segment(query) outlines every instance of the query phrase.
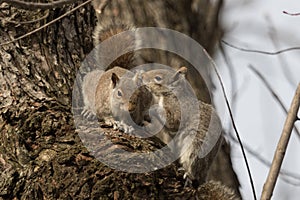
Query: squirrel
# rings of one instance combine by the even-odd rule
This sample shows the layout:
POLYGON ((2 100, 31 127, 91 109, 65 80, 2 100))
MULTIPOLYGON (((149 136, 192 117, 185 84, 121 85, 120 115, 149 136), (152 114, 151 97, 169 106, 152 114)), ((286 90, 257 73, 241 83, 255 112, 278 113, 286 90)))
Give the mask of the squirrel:
MULTIPOLYGON (((149 113, 153 116, 157 116, 153 119, 152 123, 156 128, 159 123, 166 123, 165 126, 169 131, 177 131, 179 127, 180 122, 181 112, 180 107, 174 105, 175 103, 170 101, 179 101, 166 86, 172 87, 176 87, 176 83, 178 83, 180 79, 182 79, 187 70, 187 67, 182 67, 177 71, 170 69, 159 69, 151 70, 144 72, 142 72, 141 77, 142 81, 147 87, 151 91, 153 102, 151 103, 159 106, 154 110, 150 110, 149 113), (164 116, 161 114, 164 110, 168 112, 165 112, 166 116, 164 116), (161 115, 156 115, 160 113, 161 115)), ((170 141, 162 138, 167 136, 169 134, 163 134, 161 133, 155 136, 159 137, 165 144, 170 141)))
POLYGON ((135 54, 131 51, 122 55, 121 54, 123 50, 129 48, 133 49, 135 46, 135 35, 133 26, 132 26, 117 20, 101 20, 101 16, 99 12, 98 13, 100 0, 95 0, 92 2, 97 15, 98 21, 93 34, 95 50, 93 51, 96 61, 97 69, 86 74, 83 79, 82 86, 82 91, 84 106, 82 113, 83 116, 87 118, 94 118, 96 117, 107 125, 117 128, 126 132, 132 132, 133 128, 132 125, 141 124, 142 117, 139 114, 142 107, 147 107, 147 101, 141 101, 140 96, 145 95, 144 99, 148 99, 151 100, 151 96, 144 87, 138 87, 139 82, 138 73, 136 75, 129 70, 134 64, 135 54), (122 38, 106 40, 124 31, 129 31, 122 38), (110 63, 112 59, 114 61, 110 63), (131 121, 131 115, 133 118, 131 121))
POLYGON ((112 124, 126 133, 131 133, 134 129, 133 127, 136 125, 140 125, 143 123, 143 119, 144 113, 141 111, 148 105, 147 100, 150 102, 151 98, 150 92, 143 87, 139 87, 139 80, 138 74, 119 67, 114 67, 103 74, 99 80, 99 83, 96 89, 95 98, 95 103, 96 113, 98 118, 104 120, 105 124, 112 125, 112 124), (111 76, 111 81, 106 81, 110 78, 111 76))
POLYGON ((175 147, 180 155, 179 161, 185 171, 185 176, 188 178, 187 183, 191 182, 192 186, 197 187, 205 182, 209 169, 214 158, 215 157, 222 142, 222 136, 220 136, 222 127, 217 114, 212 106, 201 101, 194 102, 191 98, 191 88, 186 85, 185 78, 187 71, 187 67, 182 67, 176 71, 169 69, 159 69, 147 71, 142 74, 142 80, 147 86, 154 97, 153 98, 160 107, 157 111, 155 116, 151 122, 156 127, 163 124, 161 118, 165 120, 164 127, 156 136, 168 145, 175 136, 177 129, 178 131, 178 137, 175 141, 175 147), (185 111, 187 116, 182 118, 181 111, 185 111), (205 154, 200 157, 199 154, 205 154), (213 144, 212 148, 208 147, 213 144), (179 127, 183 125, 183 129, 179 127), (195 108, 199 105, 198 109, 195 108), (200 110, 200 116, 198 113, 200 110))
POLYGON ((114 128, 122 130, 127 133, 133 131, 133 125, 138 124, 142 124, 143 119, 141 110, 148 106, 147 99, 151 102, 151 94, 143 87, 138 88, 140 80, 137 72, 136 74, 123 68, 115 67, 107 71, 95 70, 86 74, 83 80, 82 89, 84 104, 84 109, 82 113, 85 117, 97 116, 99 120, 110 126, 114 126, 114 128), (140 97, 144 97, 142 102, 140 97), (131 117, 133 117, 132 122, 131 117))

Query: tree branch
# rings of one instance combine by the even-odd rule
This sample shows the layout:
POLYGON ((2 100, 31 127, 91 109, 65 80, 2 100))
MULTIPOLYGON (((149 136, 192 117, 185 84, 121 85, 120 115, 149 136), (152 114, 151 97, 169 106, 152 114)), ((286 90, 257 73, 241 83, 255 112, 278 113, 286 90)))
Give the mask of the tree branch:
POLYGON ((58 21, 71 13, 85 5, 90 2, 92 1, 90 0, 86 0, 85 2, 77 6, 64 14, 53 20, 36 29, 21 36, 10 41, 3 43, 0 44, 0 46, 7 45, 11 43, 15 42, 19 40, 29 36, 37 32, 58 21))
POLYGON ((261 199, 262 200, 267 200, 271 199, 272 194, 277 180, 278 176, 283 160, 287 147, 292 131, 295 122, 297 118, 297 114, 299 109, 300 103, 300 83, 299 83, 288 114, 287 118, 285 122, 283 130, 279 141, 277 147, 268 176, 264 185, 262 194, 261 199))
POLYGON ((0 0, 0 3, 4 3, 2 2, 8 3, 8 4, 18 8, 29 10, 43 9, 43 10, 55 8, 60 7, 64 5, 75 3, 78 0, 59 0, 49 3, 44 3, 30 2, 26 2, 19 0, 0 0))

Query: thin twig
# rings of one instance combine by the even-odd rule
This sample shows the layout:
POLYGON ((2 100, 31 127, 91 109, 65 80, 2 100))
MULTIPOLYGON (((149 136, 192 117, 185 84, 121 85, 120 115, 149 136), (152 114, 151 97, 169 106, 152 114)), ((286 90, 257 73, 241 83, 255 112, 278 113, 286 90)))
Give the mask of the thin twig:
POLYGON ((233 106, 235 105, 236 97, 234 94, 237 90, 236 87, 237 83, 237 79, 233 64, 232 63, 229 56, 227 54, 222 44, 220 43, 219 42, 220 51, 228 68, 230 76, 232 77, 230 78, 231 84, 231 100, 232 98, 231 104, 233 112, 235 110, 233 106))
POLYGON ((92 1, 90 0, 88 0, 83 3, 77 6, 64 14, 40 27, 19 37, 7 42, 0 44, 0 46, 7 45, 11 43, 15 42, 19 40, 29 36, 39 31, 56 22, 66 16, 78 9, 87 4, 92 1))
POLYGON ((300 104, 300 83, 299 83, 289 111, 287 116, 281 136, 276 149, 275 153, 269 173, 263 188, 261 199, 262 200, 267 200, 271 199, 272 195, 277 179, 283 160, 287 147, 294 125, 296 119, 300 104))
POLYGON ((54 1, 50 3, 31 2, 26 2, 19 0, 1 0, 0 3, 4 2, 8 3, 8 4, 18 8, 29 10, 34 10, 41 9, 45 10, 47 9, 51 9, 63 6, 64 5, 75 3, 78 0, 60 0, 54 1))
MULTIPOLYGON (((231 109, 234 114, 235 110, 236 103, 235 103, 237 99, 237 91, 236 87, 237 83, 237 79, 233 64, 231 61, 230 57, 227 54, 221 42, 219 42, 219 46, 220 52, 221 53, 226 64, 228 68, 230 76, 231 90, 231 109)), ((229 123, 229 129, 232 130, 232 123, 229 123)), ((231 135, 231 132, 230 133, 231 135)))
POLYGON ((281 180, 290 185, 294 186, 295 187, 299 187, 300 186, 300 182, 299 181, 295 182, 297 181, 291 181, 293 180, 286 178, 288 177, 280 176, 281 180))
POLYGON ((300 13, 290 13, 286 11, 283 11, 283 13, 291 16, 299 16, 300 14, 300 13))
MULTIPOLYGON (((296 87, 295 86, 293 79, 292 74, 289 67, 287 62, 283 54, 280 55, 279 53, 278 58, 279 62, 281 66, 284 76, 285 74, 286 79, 292 87, 296 87)), ((279 49, 279 40, 277 31, 271 18, 267 15, 266 18, 269 30, 268 32, 269 36, 270 37, 273 44, 276 49, 279 49)))
POLYGON ((203 50, 211 62, 212 64, 212 66, 216 74, 222 89, 223 94, 226 104, 227 108, 229 112, 231 121, 239 143, 241 148, 242 153, 246 166, 248 174, 250 181, 251 186, 254 200, 256 200, 257 199, 254 184, 253 179, 251 173, 250 168, 246 155, 245 150, 237 129, 230 106, 226 93, 224 85, 221 77, 218 71, 215 63, 210 57, 206 50, 203 50))
MULTIPOLYGON (((256 159, 269 168, 271 166, 271 162, 267 160, 267 159, 262 156, 249 145, 246 144, 248 143, 244 143, 244 147, 246 151, 250 154, 256 159)), ((300 175, 289 171, 284 169, 281 169, 280 172, 280 174, 284 182, 290 183, 292 182, 288 182, 288 180, 283 177, 285 176, 294 179, 298 181, 297 183, 291 183, 294 185, 300 184, 300 175)), ((240 143, 238 141, 232 134, 228 133, 226 135, 230 141, 232 141, 236 143, 240 143)))
MULTIPOLYGON (((287 113, 288 115, 288 110, 283 103, 283 102, 280 98, 279 96, 271 86, 271 84, 269 84, 262 74, 257 70, 250 64, 249 67, 261 80, 267 88, 271 93, 272 95, 279 104, 281 108, 282 108, 286 115, 287 113)), ((295 130, 297 134, 300 140, 300 133, 299 129, 295 126, 295 130)))
POLYGON ((289 51, 300 50, 300 47, 293 47, 277 51, 273 52, 269 52, 265 51, 255 50, 249 49, 238 47, 234 45, 230 44, 230 43, 223 40, 221 40, 221 42, 230 47, 241 51, 254 53, 258 53, 268 55, 276 55, 282 53, 288 52, 289 51))

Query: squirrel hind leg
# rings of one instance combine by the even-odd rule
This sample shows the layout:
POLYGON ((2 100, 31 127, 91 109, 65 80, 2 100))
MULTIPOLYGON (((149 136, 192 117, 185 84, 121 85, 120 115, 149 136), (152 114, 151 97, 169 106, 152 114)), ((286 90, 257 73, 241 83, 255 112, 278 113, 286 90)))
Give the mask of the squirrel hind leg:
POLYGON ((199 180, 195 179, 191 179, 186 172, 183 176, 183 177, 185 180, 184 188, 189 187, 196 189, 202 184, 199 180))
POLYGON ((183 178, 185 181, 184 188, 189 187, 193 187, 193 180, 189 178, 188 174, 186 173, 184 173, 183 178))

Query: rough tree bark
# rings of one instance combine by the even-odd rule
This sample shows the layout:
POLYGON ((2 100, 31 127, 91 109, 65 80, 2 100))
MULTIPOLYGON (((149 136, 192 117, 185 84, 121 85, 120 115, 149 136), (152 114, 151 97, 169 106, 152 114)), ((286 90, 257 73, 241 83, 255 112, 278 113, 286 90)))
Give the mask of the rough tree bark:
MULTIPOLYGON (((132 174, 113 170, 95 159, 84 146, 75 130, 74 119, 71 111, 72 97, 72 91, 75 77, 85 57, 93 48, 92 33, 96 23, 95 13, 90 3, 53 24, 30 36, 16 42, 0 46, 0 177, 0 199, 137 199, 141 198, 148 199, 190 199, 193 195, 193 191, 188 188, 183 188, 184 184, 183 175, 176 164, 172 164, 163 169, 144 174, 132 174)), ((213 6, 207 0, 171 0, 159 1, 121 0, 123 1, 112 1, 105 9, 105 17, 115 17, 126 18, 138 27, 149 26, 170 28, 186 34, 194 38, 212 54, 216 43, 221 36, 221 30, 218 24, 219 5, 213 6)), ((48 10, 34 10, 28 11, 14 7, 8 3, 1 3, 0 8, 0 44, 27 33, 58 17, 76 6, 72 4, 48 10), (30 23, 25 23, 33 20, 37 20, 30 23)), ((210 179, 218 180, 238 191, 239 185, 231 165, 229 145, 225 143, 222 148, 212 168, 210 179)), ((117 141, 118 145, 122 145, 131 150, 137 149, 141 151, 158 148, 160 144, 150 141, 130 137, 107 128, 111 138, 117 141)), ((82 1, 74 3, 78 5, 82 1)))

